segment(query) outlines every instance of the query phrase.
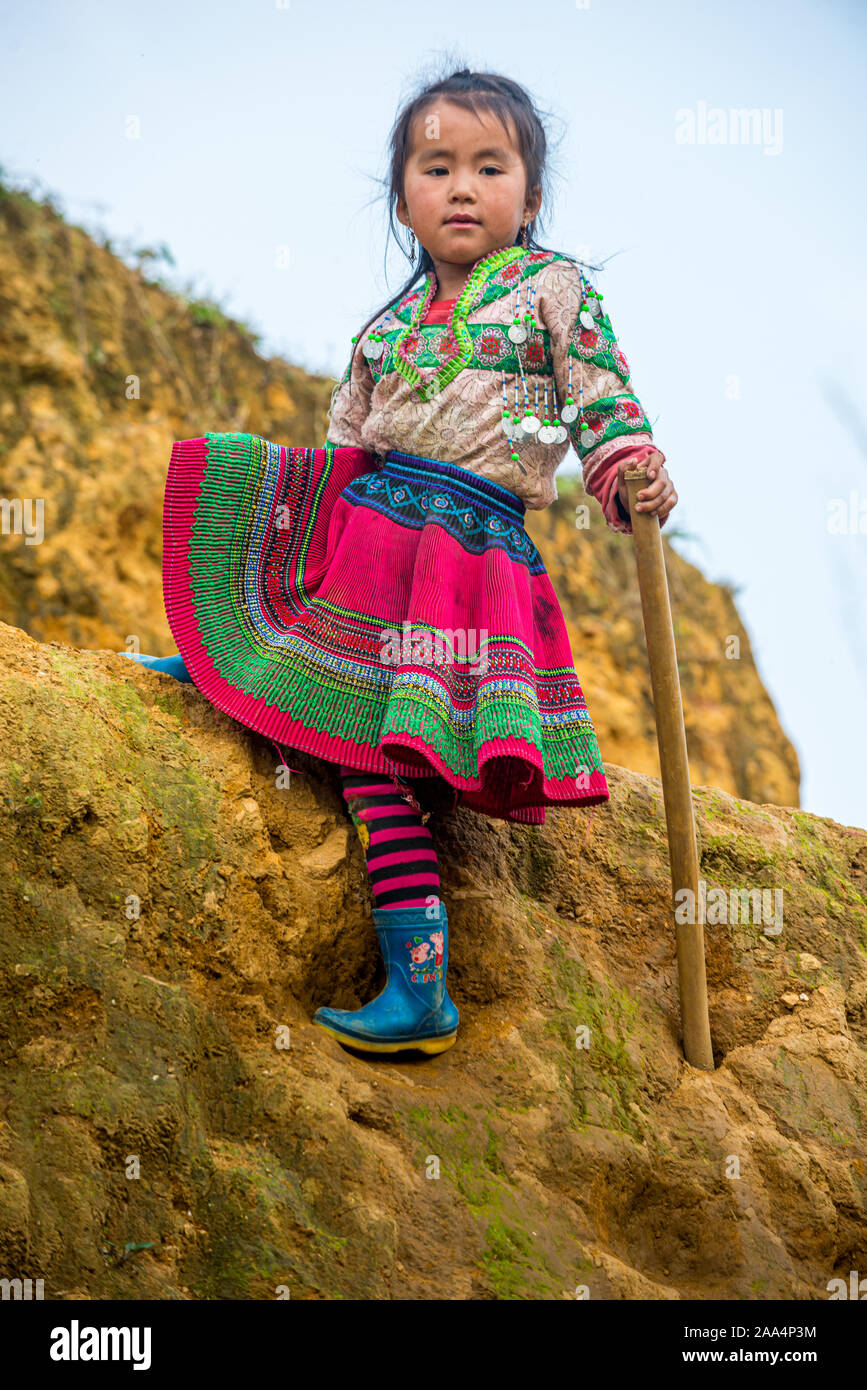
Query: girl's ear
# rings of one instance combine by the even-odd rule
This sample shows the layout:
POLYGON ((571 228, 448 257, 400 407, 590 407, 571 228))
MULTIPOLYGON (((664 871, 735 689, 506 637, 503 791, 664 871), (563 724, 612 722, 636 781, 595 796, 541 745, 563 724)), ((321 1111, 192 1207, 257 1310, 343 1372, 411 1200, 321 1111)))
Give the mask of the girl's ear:
POLYGON ((529 215, 531 221, 537 216, 540 209, 541 203, 541 188, 538 184, 528 193, 525 202, 525 210, 529 215))

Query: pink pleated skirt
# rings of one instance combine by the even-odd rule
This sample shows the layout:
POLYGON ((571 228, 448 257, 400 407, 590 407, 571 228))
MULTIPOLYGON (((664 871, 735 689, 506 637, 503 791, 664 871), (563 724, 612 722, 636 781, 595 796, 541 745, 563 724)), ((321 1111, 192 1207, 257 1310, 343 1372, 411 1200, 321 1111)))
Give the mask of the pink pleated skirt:
POLYGON ((164 593, 168 621, 194 683, 214 705, 248 727, 283 744, 342 765, 404 778, 440 777, 455 790, 457 803, 497 819, 543 825, 546 805, 591 806, 609 798, 593 725, 579 683, 561 610, 540 554, 524 528, 525 506, 514 493, 457 465, 392 451, 382 461, 361 449, 328 446, 314 450, 276 444, 250 434, 224 433, 174 443, 167 481, 164 514, 164 593))

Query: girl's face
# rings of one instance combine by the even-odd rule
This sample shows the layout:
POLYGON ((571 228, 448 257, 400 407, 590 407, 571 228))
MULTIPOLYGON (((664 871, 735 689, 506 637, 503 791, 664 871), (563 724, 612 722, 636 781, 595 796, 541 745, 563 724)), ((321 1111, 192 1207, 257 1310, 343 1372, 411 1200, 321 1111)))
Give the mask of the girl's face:
POLYGON ((410 227, 433 260, 442 279, 442 270, 454 266, 467 266, 496 248, 513 244, 522 223, 536 214, 541 200, 540 189, 527 198, 525 169, 510 132, 505 130, 494 114, 481 110, 478 116, 443 97, 417 116, 413 124, 412 144, 404 170, 404 197, 398 199, 396 210, 399 220, 410 227), (458 214, 470 218, 470 222, 451 221, 458 214))

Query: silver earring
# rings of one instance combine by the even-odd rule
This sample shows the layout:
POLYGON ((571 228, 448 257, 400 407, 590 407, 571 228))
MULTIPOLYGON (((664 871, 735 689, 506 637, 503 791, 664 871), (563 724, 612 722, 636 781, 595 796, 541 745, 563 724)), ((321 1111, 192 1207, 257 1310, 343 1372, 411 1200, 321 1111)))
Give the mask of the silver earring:
POLYGON ((414 263, 416 255, 416 238, 413 230, 410 227, 410 236, 411 240, 410 247, 410 257, 411 263, 414 263))

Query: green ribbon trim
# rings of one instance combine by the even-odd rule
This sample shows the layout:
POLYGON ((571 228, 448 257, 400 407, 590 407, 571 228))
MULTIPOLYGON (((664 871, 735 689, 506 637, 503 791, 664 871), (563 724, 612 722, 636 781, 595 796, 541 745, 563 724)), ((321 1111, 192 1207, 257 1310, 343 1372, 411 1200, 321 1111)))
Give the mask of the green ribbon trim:
POLYGON ((582 463, 587 456, 602 443, 621 436, 642 433, 652 434, 651 426, 641 403, 635 395, 625 393, 621 395, 600 398, 584 408, 584 424, 579 416, 569 427, 573 445, 582 463), (589 425, 594 428, 595 440, 591 446, 585 447, 580 440, 581 430, 589 425), (637 414, 631 417, 626 414, 624 407, 626 402, 637 407, 637 414), (601 433, 598 428, 601 422, 603 426, 601 433))

